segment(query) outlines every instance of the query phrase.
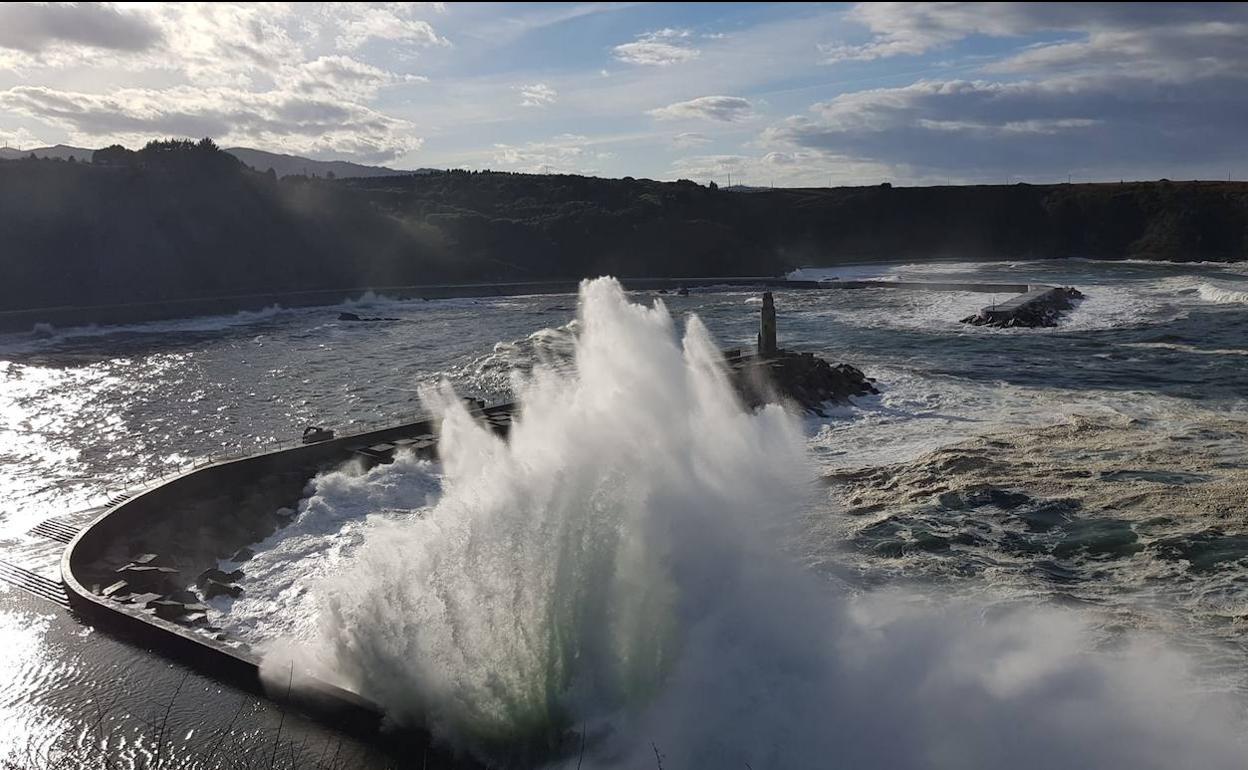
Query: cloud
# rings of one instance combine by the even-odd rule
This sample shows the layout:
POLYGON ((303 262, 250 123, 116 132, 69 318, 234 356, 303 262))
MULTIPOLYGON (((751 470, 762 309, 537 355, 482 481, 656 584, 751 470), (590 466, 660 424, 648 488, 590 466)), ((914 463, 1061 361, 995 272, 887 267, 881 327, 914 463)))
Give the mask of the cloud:
POLYGON ((546 141, 530 142, 522 145, 494 144, 493 162, 499 167, 527 173, 575 173, 591 175, 598 172, 597 163, 612 157, 610 153, 593 151, 591 139, 583 135, 563 134, 546 141))
POLYGON ((749 156, 730 154, 690 156, 673 161, 671 168, 676 175, 684 177, 697 178, 725 178, 730 174, 740 175, 742 171, 750 166, 752 160, 749 156))
POLYGON ((1203 77, 1248 75, 1248 19, 1238 23, 1205 20, 1141 29, 1093 31, 1085 40, 1036 45, 984 68, 984 72, 1017 73, 1114 73, 1169 82, 1180 82, 1203 77))
POLYGON ((752 104, 742 97, 724 96, 706 96, 672 104, 648 111, 651 116, 661 120, 711 120, 723 122, 734 122, 746 119, 752 116, 752 104))
POLYGON ((21 127, 14 129, 10 129, 0 128, 0 144, 12 149, 30 148, 48 145, 48 143, 26 129, 21 127))
POLYGON ((692 60, 698 57, 701 52, 687 43, 690 31, 666 28, 640 35, 635 41, 615 46, 613 52, 616 59, 631 64, 647 66, 666 66, 692 60))
POLYGON ((947 46, 974 35, 1002 38, 1049 32, 1068 32, 1091 37, 1126 33, 1141 36, 1172 34, 1177 27, 1214 23, 1241 23, 1248 20, 1248 8, 1241 4, 1176 3, 1172 4, 1090 3, 978 3, 956 2, 902 3, 858 3, 846 15, 846 19, 866 27, 873 36, 863 44, 825 43, 819 47, 825 64, 849 60, 865 61, 901 55, 918 55, 947 46))
POLYGON ((779 151, 791 148, 817 151, 912 168, 919 174, 965 181, 997 181, 1006 175, 1051 181, 1072 172, 1099 178, 1212 175, 1223 177, 1227 163, 1238 163, 1242 155, 1242 126, 1248 117, 1248 93, 1241 78, 1217 77, 1180 84, 1161 84, 1146 77, 1085 75, 1004 83, 984 81, 922 81, 908 86, 848 93, 812 106, 809 116, 794 116, 763 131, 762 142, 779 151))
MULTIPOLYGON (((140 144, 159 136, 211 136, 224 144, 243 144, 322 157, 345 156, 367 162, 388 162, 422 145, 411 124, 366 106, 383 88, 426 81, 419 75, 399 74, 346 54, 328 54, 309 59, 305 49, 342 32, 352 44, 374 38, 370 26, 390 17, 408 21, 417 9, 403 5, 305 9, 282 3, 236 4, 232 3, 150 4, 117 14, 157 32, 150 45, 132 50, 99 50, 83 45, 84 34, 71 35, 59 26, 57 41, 35 55, 18 52, 25 64, 54 69, 87 66, 119 69, 128 73, 156 72, 150 79, 212 83, 210 88, 185 83, 161 88, 117 88, 99 92, 42 86, 17 87, 0 93, 0 109, 66 131, 74 142, 140 144), (316 27, 318 14, 339 13, 342 22, 327 30, 316 27)), ((384 33, 391 39, 407 39, 419 25, 401 24, 384 33)), ((68 18, 92 20, 98 13, 96 6, 76 6, 68 18)))
POLYGON ((412 125, 357 104, 281 91, 253 92, 229 88, 120 89, 106 94, 89 94, 42 87, 22 86, 0 91, 0 109, 29 117, 67 130, 75 143, 100 143, 118 141, 136 146, 158 136, 213 137, 223 144, 241 144, 314 156, 345 156, 367 162, 385 162, 419 148, 423 140, 412 135, 412 125))
POLYGON ((161 30, 142 14, 122 11, 105 3, 5 3, 0 6, 0 48, 8 48, 30 54, 38 54, 50 48, 68 45, 116 51, 143 51, 154 47, 162 38, 161 30))
POLYGON ((672 143, 675 147, 682 148, 689 148, 706 144, 712 142, 711 138, 704 134, 699 132, 683 132, 675 135, 672 139, 672 143))
POLYGON ((441 10, 441 4, 408 3, 328 3, 323 10, 332 27, 337 28, 336 45, 341 49, 356 49, 375 39, 427 47, 432 46, 449 46, 449 41, 437 34, 429 22, 414 15, 419 10, 441 10))
MULTIPOLYGON (((184 73, 189 80, 242 87, 274 78, 283 70, 306 60, 303 48, 295 39, 297 22, 290 5, 277 3, 238 4, 230 3, 150 3, 138 8, 162 30, 163 42, 161 46, 142 55, 126 57, 111 63, 129 70, 165 70, 184 73)), ((93 56, 78 63, 97 64, 93 56)))
POLYGON ((516 87, 522 98, 521 106, 530 107, 543 107, 555 103, 559 92, 543 83, 530 84, 516 87))
POLYGON ((381 88, 403 83, 426 82, 427 78, 415 75, 399 75, 342 55, 321 56, 308 63, 292 68, 284 74, 284 80, 295 91, 306 94, 316 94, 349 99, 354 101, 373 98, 381 88))
POLYGON ((766 152, 761 155, 730 154, 698 155, 678 159, 671 164, 671 176, 699 181, 715 181, 721 185, 727 185, 730 177, 732 185, 765 186, 819 186, 847 184, 876 183, 896 178, 897 170, 884 164, 869 162, 817 150, 800 149, 796 150, 766 152))

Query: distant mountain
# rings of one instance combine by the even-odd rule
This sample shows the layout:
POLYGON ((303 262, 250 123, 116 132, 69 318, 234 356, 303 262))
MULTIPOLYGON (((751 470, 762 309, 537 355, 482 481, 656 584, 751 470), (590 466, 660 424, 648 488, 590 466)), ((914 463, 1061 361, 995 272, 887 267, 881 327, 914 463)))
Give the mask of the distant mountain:
MULTIPOLYGON (((237 147, 224 150, 245 164, 261 172, 272 168, 279 177, 303 175, 326 178, 331 172, 335 178, 353 178, 376 177, 430 173, 436 169, 399 170, 381 166, 373 166, 343 161, 320 161, 293 155, 273 153, 249 148, 237 147)), ((13 160, 29 157, 32 153, 40 158, 67 160, 72 156, 75 160, 90 162, 94 149, 57 144, 53 146, 26 149, 0 148, 0 160, 13 160)))
POLYGON ((71 157, 78 161, 90 161, 93 151, 91 149, 58 144, 53 146, 18 150, 6 147, 0 149, 0 159, 10 160, 28 157, 33 153, 37 157, 63 160, 67 160, 71 157))
POLYGON ((320 161, 298 156, 273 153, 247 148, 226 148, 225 151, 235 156, 246 165, 262 172, 272 168, 279 177, 300 175, 326 177, 331 173, 337 178, 350 178, 375 177, 430 173, 435 169, 398 170, 381 166, 372 166, 343 161, 320 161))

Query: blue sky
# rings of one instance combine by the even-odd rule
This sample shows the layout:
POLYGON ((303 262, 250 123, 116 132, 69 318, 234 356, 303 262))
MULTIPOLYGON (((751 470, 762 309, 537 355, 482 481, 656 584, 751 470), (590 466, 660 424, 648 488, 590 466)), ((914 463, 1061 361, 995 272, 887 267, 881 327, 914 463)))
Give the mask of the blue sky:
POLYGON ((93 147, 117 141, 133 146, 158 136, 213 136, 222 144, 404 167, 457 167, 679 178, 782 185, 915 184, 1138 178, 1247 177, 1244 125, 1248 125, 1248 4, 948 3, 795 4, 637 3, 533 4, 320 3, 316 4, 51 4, 0 5, 0 140, 21 146, 62 142, 93 147))

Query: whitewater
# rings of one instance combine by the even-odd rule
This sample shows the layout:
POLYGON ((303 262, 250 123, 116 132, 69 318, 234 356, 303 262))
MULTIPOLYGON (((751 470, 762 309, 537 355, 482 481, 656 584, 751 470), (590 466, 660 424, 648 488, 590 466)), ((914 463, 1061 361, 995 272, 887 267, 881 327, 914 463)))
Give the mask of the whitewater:
MULTIPOLYGON (((336 323, 337 308, 305 308, 118 328, 50 329, 0 339, 4 457, 3 558, 16 563, 44 552, 24 534, 45 511, 90 500, 95 478, 121 485, 179 468, 197 456, 261 447, 313 423, 339 426, 433 410, 442 429, 439 463, 409 455, 372 469, 350 463, 318 473, 289 505, 291 524, 258 544, 244 569, 242 598, 213 600, 213 621, 263 655, 270 682, 314 676, 355 690, 384 708, 392 730, 423 729, 460 756, 502 766, 607 767, 1243 767, 1248 563, 1248 394, 1244 388, 1248 277, 1243 266, 1058 261, 858 266, 815 275, 1075 284, 1089 296, 1055 330, 993 330, 956 323, 985 301, 984 295, 873 290, 777 291, 781 344, 862 367, 882 391, 816 419, 777 408, 744 412, 722 380, 716 350, 750 345, 757 327, 757 291, 699 291, 685 297, 622 293, 609 278, 587 284, 580 295, 411 303, 370 296, 358 307, 399 321, 367 325, 336 323), (452 394, 520 401, 520 417, 506 441, 479 427, 452 394)), ((129 767, 152 763, 143 704, 180 685, 165 664, 10 601, 0 614, 10 656, 0 743, 84 741, 94 714, 76 713, 64 693, 107 692, 135 679, 115 728, 135 737, 129 767)), ((207 682, 201 708, 170 718, 187 747, 218 740, 236 708, 207 682)))
POLYGON ((405 456, 389 467, 319 479, 307 510, 376 497, 375 490, 420 489, 373 523, 344 562, 308 590, 319 619, 298 637, 274 641, 265 664, 274 683, 293 671, 348 687, 379 703, 396 725, 418 726, 489 763, 565 762, 583 735, 589 750, 575 761, 593 767, 634 767, 659 757, 671 766, 902 767, 1108 767, 1243 766, 1240 713, 1231 699, 1189 691, 1191 662, 1154 637, 1129 638, 1115 652, 1093 652, 1092 633, 1075 613, 1019 608, 986 616, 977 605, 884 591, 862 593, 802 569, 786 547, 818 487, 799 420, 776 405, 747 414, 726 381, 714 343, 696 316, 688 317, 682 339, 665 305, 633 305, 613 280, 601 279, 582 287, 571 373, 541 369, 514 386, 522 411, 508 441, 475 422, 448 385, 423 395, 441 423, 441 468, 405 456))

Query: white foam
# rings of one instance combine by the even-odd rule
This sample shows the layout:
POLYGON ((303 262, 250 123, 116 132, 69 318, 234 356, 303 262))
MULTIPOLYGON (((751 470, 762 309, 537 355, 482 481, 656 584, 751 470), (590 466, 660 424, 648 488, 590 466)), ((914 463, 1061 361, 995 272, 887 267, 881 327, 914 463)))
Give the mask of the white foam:
POLYGON ((1203 301, 1219 304, 1248 304, 1248 289, 1242 288, 1234 288, 1219 284, 1201 283, 1197 288, 1198 295, 1203 301))
POLYGON ((288 671, 330 678, 378 701, 393 720, 428 725, 439 738, 484 757, 535 765, 525 748, 571 747, 565 766, 604 767, 823 767, 830 762, 858 768, 1243 767, 1239 708, 1215 696, 1191 692, 1188 660, 1153 642, 1134 640, 1112 655, 1093 653, 1087 629, 1072 612, 1024 610, 987 618, 975 606, 933 605, 896 595, 868 594, 857 599, 795 567, 777 545, 813 488, 798 423, 772 406, 752 415, 740 411, 719 367, 717 351, 695 318, 680 345, 666 308, 630 305, 615 281, 603 279, 584 285, 574 373, 542 373, 520 388, 523 411, 508 443, 478 425, 448 389, 427 396, 440 418, 445 493, 423 516, 411 515, 428 497, 396 490, 369 501, 371 482, 417 472, 410 466, 379 472, 361 487, 349 477, 341 495, 316 490, 327 520, 397 506, 365 530, 363 541, 322 581, 308 584, 320 607, 315 634, 270 647, 263 662, 266 681, 285 684, 288 671), (586 736, 586 757, 575 756, 581 730, 586 736))

